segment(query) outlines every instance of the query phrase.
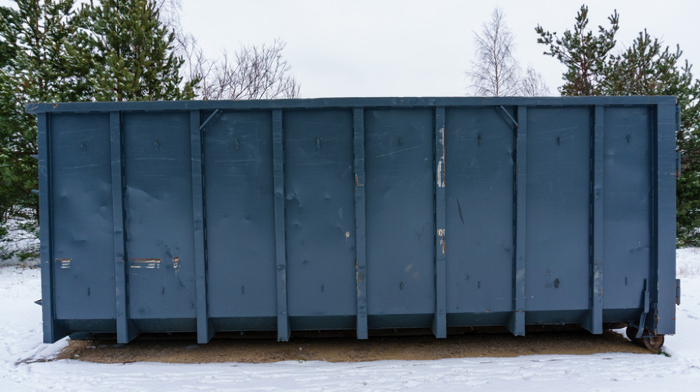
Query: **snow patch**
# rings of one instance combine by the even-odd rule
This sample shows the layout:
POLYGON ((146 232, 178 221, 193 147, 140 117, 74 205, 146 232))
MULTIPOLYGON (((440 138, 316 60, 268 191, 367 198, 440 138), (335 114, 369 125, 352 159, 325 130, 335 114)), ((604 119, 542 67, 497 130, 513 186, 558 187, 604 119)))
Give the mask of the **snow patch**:
POLYGON ((682 248, 676 250, 676 254, 677 278, 700 277, 700 248, 682 248))

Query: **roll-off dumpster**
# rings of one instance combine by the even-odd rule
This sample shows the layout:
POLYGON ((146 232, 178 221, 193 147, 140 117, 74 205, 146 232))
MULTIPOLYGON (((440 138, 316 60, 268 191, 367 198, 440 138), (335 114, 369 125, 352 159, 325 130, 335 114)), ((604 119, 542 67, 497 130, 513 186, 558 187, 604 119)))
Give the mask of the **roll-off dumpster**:
POLYGON ((675 277, 675 132, 679 123, 675 97, 582 97, 578 98, 353 98, 288 100, 30 104, 26 110, 38 116, 42 287, 44 340, 51 343, 73 332, 116 333, 120 342, 128 342, 141 332, 196 332, 200 343, 208 342, 216 331, 277 331, 278 339, 286 342, 294 330, 354 329, 364 339, 370 329, 431 327, 438 338, 445 337, 449 326, 505 326, 516 335, 524 335, 526 325, 579 324, 597 335, 610 323, 625 322, 650 337, 674 333, 679 284, 675 277))

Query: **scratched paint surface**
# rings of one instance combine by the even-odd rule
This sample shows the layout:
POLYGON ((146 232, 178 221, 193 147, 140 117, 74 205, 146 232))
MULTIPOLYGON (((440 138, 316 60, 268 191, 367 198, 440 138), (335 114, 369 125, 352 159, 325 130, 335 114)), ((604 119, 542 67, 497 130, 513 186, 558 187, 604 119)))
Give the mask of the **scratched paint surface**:
POLYGON ((132 113, 123 115, 123 127, 125 138, 125 172, 126 184, 125 207, 127 212, 125 222, 128 284, 129 292, 129 314, 132 319, 194 319, 195 314, 192 209, 191 190, 191 163, 189 120, 188 114, 156 113, 132 113), (173 262, 174 258, 179 258, 177 274, 173 262))
POLYGON ((515 132, 510 121, 494 108, 467 109, 457 108, 446 111, 446 157, 448 183, 446 188, 447 222, 446 240, 447 274, 447 306, 452 318, 472 315, 469 322, 474 324, 500 322, 510 314, 513 304, 512 291, 513 247, 513 147, 515 132))
POLYGON ((529 108, 527 116, 527 239, 525 283, 526 289, 525 311, 586 310, 589 306, 589 208, 590 141, 591 129, 589 108, 529 108))
MULTIPOLYGON (((235 318, 264 317, 272 318, 264 329, 274 328, 276 312, 275 253, 271 119, 270 111, 248 112, 225 111, 211 119, 203 133, 207 239, 209 265, 208 292, 209 313, 220 323, 227 319, 231 321, 235 318)), ((211 114, 207 112, 202 121, 211 114)))
POLYGON ((103 114, 79 115, 55 115, 51 122, 52 161, 54 174, 52 191, 53 211, 53 264, 56 305, 56 317, 60 319, 94 319, 109 320, 115 317, 115 295, 113 249, 113 226, 111 192, 109 117, 103 114))
POLYGON ((53 222, 43 228, 52 235, 43 261, 54 277, 45 281, 53 286, 59 328, 114 331, 114 293, 128 290, 129 317, 137 322, 134 331, 194 331, 196 308, 206 306, 214 331, 273 330, 288 315, 293 329, 355 328, 357 282, 366 283, 369 328, 431 327, 438 302, 446 298, 447 326, 505 325, 514 312, 513 285, 522 290, 527 321, 537 323, 579 323, 588 313, 593 276, 590 267, 592 120, 604 136, 602 208, 604 225, 594 238, 603 240, 603 260, 597 276, 603 283, 605 321, 638 319, 644 280, 665 279, 648 287, 659 288, 665 320, 672 314, 675 287, 670 264, 674 184, 670 179, 673 142, 660 142, 673 137, 673 97, 538 99, 425 98, 335 99, 245 102, 176 102, 41 106, 40 124, 47 117, 51 176, 49 200, 53 222), (204 246, 201 284, 206 284, 207 301, 195 301, 192 162, 190 113, 208 123, 201 131, 203 152, 204 246), (114 231, 112 189, 111 163, 116 168, 123 163, 127 283, 115 288, 114 231), (272 114, 278 115, 284 168, 277 173, 284 184, 273 204, 272 114), (110 115, 124 134, 123 161, 110 162, 110 122, 110 115), (361 224, 367 235, 357 238, 355 191, 361 185, 366 201, 361 224), (366 240, 366 269, 358 276, 356 244, 366 240), (353 133, 362 127, 364 143, 353 144, 353 133), (515 237, 519 241, 517 272, 514 265, 515 237), (515 136, 521 141, 522 156, 515 149, 515 136), (287 237, 285 243, 274 241, 281 232, 287 237), (657 248, 661 265, 654 271, 657 248), (365 166, 359 180, 354 168, 365 166), (442 282, 442 255, 447 274, 442 282), (651 173, 658 157, 659 172, 651 173))
MULTIPOLYGON (((355 226, 354 208, 353 119, 351 110, 307 110, 303 111, 287 111, 284 116, 285 154, 285 203, 288 299, 290 316, 347 316, 356 313, 355 254, 355 240, 353 235, 355 226)), ((355 323, 352 317, 337 327, 353 328, 355 323)))
POLYGON ((605 123, 621 125, 615 132, 605 132, 604 199, 604 231, 606 235, 603 242, 604 260, 615 260, 615 269, 604 266, 603 277, 603 292, 618 292, 622 294, 614 297, 603 295, 604 309, 620 309, 640 307, 641 293, 644 287, 644 279, 649 279, 651 235, 649 222, 651 205, 650 159, 651 155, 648 111, 643 108, 606 109, 605 123))
POLYGON ((434 254, 435 234, 433 204, 434 183, 434 123, 432 110, 368 110, 365 114, 366 137, 365 141, 366 151, 367 242, 367 280, 368 310, 370 315, 412 314, 431 313, 435 311, 434 254))

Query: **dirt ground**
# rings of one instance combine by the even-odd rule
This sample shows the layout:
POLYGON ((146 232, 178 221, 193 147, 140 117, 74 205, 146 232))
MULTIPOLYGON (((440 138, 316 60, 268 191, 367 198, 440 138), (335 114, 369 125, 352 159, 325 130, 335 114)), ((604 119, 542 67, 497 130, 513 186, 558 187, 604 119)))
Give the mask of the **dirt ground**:
POLYGON ((426 331, 408 331, 419 336, 389 336, 385 333, 373 336, 368 340, 358 340, 353 336, 328 336, 317 333, 294 333, 289 342, 277 342, 275 334, 217 334, 211 342, 205 345, 196 344, 196 338, 193 334, 173 335, 144 335, 126 345, 118 344, 113 340, 71 340, 69 344, 59 355, 58 359, 72 359, 100 363, 160 362, 167 363, 207 363, 230 362, 261 363, 293 360, 300 361, 355 362, 382 360, 428 360, 446 358, 485 357, 509 357, 538 354, 586 355, 596 353, 620 352, 646 354, 650 352, 635 345, 616 332, 608 331, 601 335, 594 335, 582 330, 563 330, 557 331, 528 331, 526 337, 516 337, 507 332, 494 331, 475 333, 471 331, 448 335, 447 339, 436 339, 426 331))

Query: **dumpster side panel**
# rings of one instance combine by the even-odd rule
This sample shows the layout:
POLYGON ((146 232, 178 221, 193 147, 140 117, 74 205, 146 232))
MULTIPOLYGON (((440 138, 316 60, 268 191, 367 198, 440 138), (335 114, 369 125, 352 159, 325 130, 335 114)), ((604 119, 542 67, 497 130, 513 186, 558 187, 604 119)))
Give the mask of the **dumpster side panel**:
POLYGON ((53 176, 52 189, 53 240, 54 291, 56 307, 55 318, 63 320, 109 320, 91 328, 114 331, 115 306, 115 291, 113 249, 113 229, 111 187, 109 114, 58 114, 51 116, 51 155, 53 172, 59 174, 53 176))
POLYGON ((433 147, 434 124, 433 110, 416 108, 411 110, 391 109, 365 110, 366 177, 367 245, 367 291, 370 328, 394 325, 399 326, 429 326, 435 309, 434 252, 434 221, 433 198, 434 194, 433 147), (430 315, 426 320, 406 319, 394 317, 384 322, 373 316, 394 315, 420 315, 430 315))
POLYGON ((513 286, 512 282, 513 266, 513 147, 515 131, 512 124, 493 108, 481 108, 449 109, 446 114, 446 173, 447 211, 446 246, 447 306, 450 325, 485 323, 504 323, 503 320, 492 320, 488 316, 501 312, 511 312, 513 304, 513 286), (480 314, 467 319, 456 316, 461 313, 480 314))
MULTIPOLYGON (((528 143, 527 148, 527 205, 526 284, 526 311, 584 310, 589 308, 589 206, 590 142, 590 108, 529 108, 527 118, 528 143)), ((529 321, 537 323, 537 318, 529 321)))
POLYGON ((643 308, 644 281, 650 279, 651 213, 651 151, 650 116, 648 107, 635 107, 633 108, 605 108, 605 121, 604 212, 604 309, 634 309, 643 308))
MULTIPOLYGON (((210 315, 218 324, 226 322, 230 324, 216 326, 225 329, 255 329, 274 330, 276 321, 275 251, 272 154, 272 119, 270 111, 237 112, 225 110, 221 115, 212 117, 203 133, 208 267, 208 303, 210 315)), ((203 112, 202 121, 210 116, 212 112, 203 112)))
POLYGON ((675 332, 674 198, 673 147, 676 118, 674 97, 587 97, 579 98, 373 98, 215 102, 82 103, 26 106, 38 116, 44 340, 50 343, 73 332, 116 333, 123 344, 144 332, 198 332, 198 342, 205 343, 218 331, 277 331, 278 340, 287 341, 293 330, 357 329, 358 338, 368 338, 368 328, 432 328, 437 337, 445 337, 448 326, 505 326, 516 335, 525 335, 525 325, 577 323, 593 333, 601 333, 605 322, 646 323, 643 327, 661 335, 675 332))
POLYGON ((125 173, 126 183, 125 198, 126 220, 125 225, 130 319, 165 320, 162 324, 143 322, 137 327, 141 331, 194 331, 196 312, 194 277, 193 223, 192 210, 190 133, 188 112, 168 113, 149 112, 145 113, 128 113, 123 115, 123 126, 125 137, 125 173))
POLYGON ((283 115, 285 166, 285 205, 288 303, 292 329, 334 328, 354 328, 357 298, 355 276, 355 230, 353 150, 353 112, 347 110, 319 110, 285 111, 283 115))

